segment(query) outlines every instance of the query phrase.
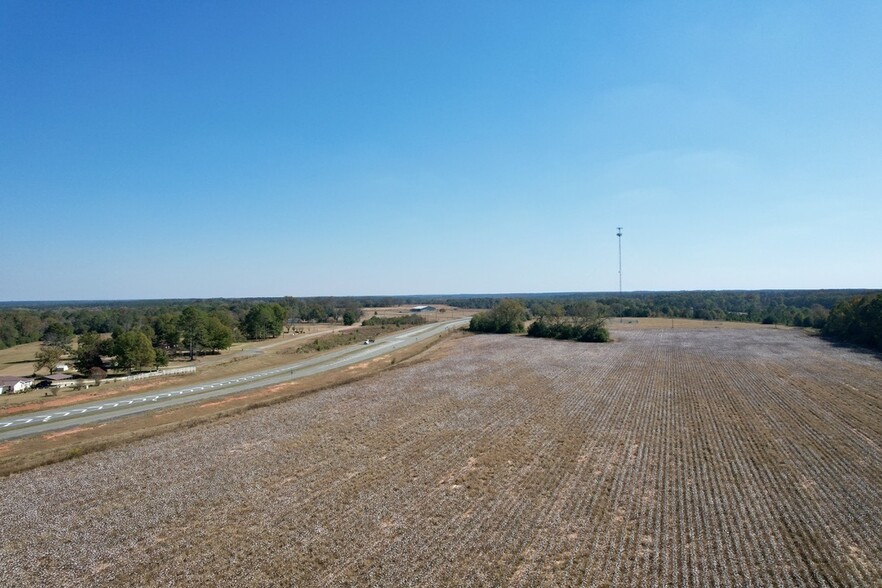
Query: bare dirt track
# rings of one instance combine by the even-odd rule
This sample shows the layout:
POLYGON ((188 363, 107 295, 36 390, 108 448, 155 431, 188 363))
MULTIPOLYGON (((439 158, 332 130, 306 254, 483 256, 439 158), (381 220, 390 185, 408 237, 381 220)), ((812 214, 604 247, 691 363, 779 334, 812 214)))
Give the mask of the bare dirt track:
POLYGON ((478 336, 441 343, 436 359, 229 419, 0 479, 0 577, 6 585, 338 586, 342 585, 743 586, 878 586, 882 579, 882 361, 873 356, 834 347, 796 330, 614 330, 615 344, 595 345, 504 336, 478 336))

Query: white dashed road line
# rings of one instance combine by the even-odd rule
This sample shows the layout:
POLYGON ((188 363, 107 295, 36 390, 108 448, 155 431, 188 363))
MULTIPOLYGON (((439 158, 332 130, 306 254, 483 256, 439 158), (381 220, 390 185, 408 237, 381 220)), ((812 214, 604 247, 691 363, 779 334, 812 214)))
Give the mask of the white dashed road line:
MULTIPOLYGON (((294 377, 296 372, 302 372, 304 375, 359 361, 366 355, 375 357, 399 347, 401 341, 416 337, 437 327, 437 325, 431 325, 408 332, 396 335, 369 348, 367 355, 361 347, 346 348, 339 352, 339 357, 327 363, 328 356, 321 356, 280 368, 247 375, 221 382, 215 382, 189 388, 175 390, 133 398, 119 399, 96 405, 92 405, 82 408, 71 408, 61 411, 5 421, 0 421, 0 428, 17 427, 24 428, 35 421, 48 422, 53 419, 77 418, 86 413, 120 408, 121 405, 131 406, 136 403, 157 402, 161 399, 176 396, 180 397, 207 391, 212 392, 244 383, 289 373, 294 377)), ((450 329, 455 323, 449 323, 447 327, 439 330, 439 332, 450 329)), ((15 433, 4 433, 4 437, 15 433)))

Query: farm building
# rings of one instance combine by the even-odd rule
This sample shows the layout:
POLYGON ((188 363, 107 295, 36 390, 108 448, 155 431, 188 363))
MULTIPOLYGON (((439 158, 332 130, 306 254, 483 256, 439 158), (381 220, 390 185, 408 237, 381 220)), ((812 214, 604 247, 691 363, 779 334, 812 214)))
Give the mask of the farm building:
POLYGON ((32 387, 34 383, 33 378, 17 377, 10 377, 4 376, 0 378, 0 394, 9 393, 20 393, 32 387))
POLYGON ((435 311, 437 309, 433 306, 426 305, 422 305, 420 306, 416 306, 411 308, 410 311, 415 313, 435 311))
POLYGON ((41 377, 41 386, 64 387, 74 386, 78 384, 79 380, 74 380, 71 374, 53 374, 41 377))

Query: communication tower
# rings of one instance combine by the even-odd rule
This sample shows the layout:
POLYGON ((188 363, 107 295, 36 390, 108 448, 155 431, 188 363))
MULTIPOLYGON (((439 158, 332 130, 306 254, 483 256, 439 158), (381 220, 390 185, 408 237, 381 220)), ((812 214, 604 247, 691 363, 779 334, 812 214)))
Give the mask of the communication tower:
POLYGON ((622 294, 622 267, 621 246, 622 228, 620 225, 617 229, 618 244, 619 254, 619 287, 620 297, 622 294))

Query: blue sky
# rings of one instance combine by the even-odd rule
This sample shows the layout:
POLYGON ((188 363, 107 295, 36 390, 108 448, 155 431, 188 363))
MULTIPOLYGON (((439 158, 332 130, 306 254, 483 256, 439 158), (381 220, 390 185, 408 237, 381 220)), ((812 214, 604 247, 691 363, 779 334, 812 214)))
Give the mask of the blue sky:
POLYGON ((22 300, 574 291, 610 291, 618 289, 616 226, 623 226, 624 290, 882 288, 882 2, 817 2, 310 2, 44 2, 1 0, 0 5, 0 204, 3 219, 0 300, 22 300))

